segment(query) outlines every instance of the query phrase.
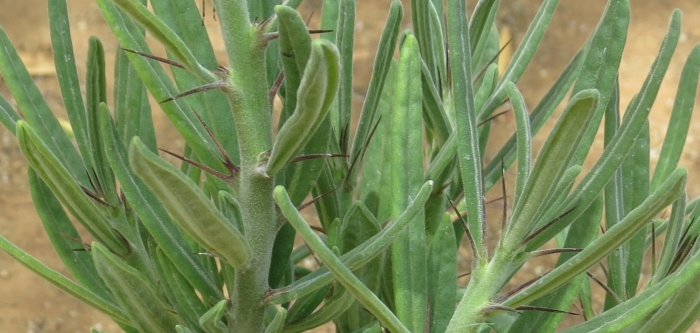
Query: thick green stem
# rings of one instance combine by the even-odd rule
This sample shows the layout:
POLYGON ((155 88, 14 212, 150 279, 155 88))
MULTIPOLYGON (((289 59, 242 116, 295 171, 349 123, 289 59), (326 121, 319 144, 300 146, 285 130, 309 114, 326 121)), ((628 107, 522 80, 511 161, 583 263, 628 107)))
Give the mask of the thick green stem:
POLYGON ((224 37, 230 64, 229 88, 227 95, 232 106, 238 137, 241 167, 236 192, 240 207, 245 230, 245 236, 251 249, 252 256, 250 266, 237 270, 235 285, 231 293, 232 304, 228 324, 230 332, 262 332, 264 328, 264 294, 269 289, 268 280, 272 250, 276 231, 274 202, 272 197, 273 183, 274 179, 266 176, 260 164, 259 157, 270 150, 272 145, 271 116, 265 62, 265 46, 261 39, 260 27, 249 22, 246 2, 241 0, 216 0, 215 3, 224 37))
POLYGON ((447 328, 446 333, 473 333, 478 332, 480 327, 488 317, 488 307, 493 305, 492 300, 511 276, 513 262, 517 259, 513 258, 512 252, 500 251, 497 248, 492 259, 487 265, 473 266, 472 278, 447 328))

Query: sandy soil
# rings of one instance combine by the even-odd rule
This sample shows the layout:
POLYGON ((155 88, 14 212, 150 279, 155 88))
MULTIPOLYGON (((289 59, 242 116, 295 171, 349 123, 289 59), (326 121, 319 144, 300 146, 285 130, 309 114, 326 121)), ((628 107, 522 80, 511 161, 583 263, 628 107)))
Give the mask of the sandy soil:
MULTIPOLYGON (((628 42, 620 72, 623 108, 640 87, 657 52, 673 8, 681 8, 685 15, 681 40, 651 115, 652 161, 657 157, 673 103, 674 94, 684 61, 693 45, 700 40, 700 26, 691 18, 700 16, 699 0, 665 0, 661 1, 633 1, 633 17, 628 42)), ((109 318, 75 300, 39 278, 4 254, 0 252, 0 332, 88 332, 91 325, 113 333, 119 331, 109 318)), ((26 184, 26 162, 19 152, 11 134, 2 128, 0 132, 0 233, 45 263, 67 275, 56 257, 33 209, 26 184)), ((533 64, 518 85, 525 96, 528 106, 533 107, 584 41, 597 22, 606 0, 562 1, 533 64)), ((36 0, 13 1, 1 0, 0 23, 14 42, 49 103, 59 113, 63 112, 51 58, 46 6, 46 1, 36 0)), ((356 107, 360 108, 364 90, 370 74, 378 33, 382 28, 389 0, 359 1, 358 8, 357 40, 355 45, 356 107)), ((108 56, 107 63, 112 63, 116 44, 95 5, 89 0, 69 0, 73 37, 79 66, 83 72, 88 36, 95 35, 102 39, 108 56)), ((517 46, 541 1, 529 0, 504 1, 498 17, 499 22, 510 29, 517 46)), ((700 194, 698 173, 700 158, 695 147, 700 124, 696 116, 691 126, 687 149, 681 162, 690 170, 689 193, 692 197, 700 194)), ((159 134, 169 146, 176 147, 183 144, 161 114, 154 112, 159 134)), ((498 119, 494 128, 513 128, 513 117, 509 115, 498 119)), ((320 10, 320 1, 310 1, 303 10, 320 10)), ((0 93, 7 97, 7 88, 0 79, 0 93)), ((223 48, 220 42, 216 50, 223 60, 223 48)), ((600 152, 601 141, 596 142, 594 155, 600 152)), ((533 263, 532 272, 545 269, 533 263)), ((495 135, 494 142, 503 140, 495 135)), ((211 19, 206 24, 216 24, 211 19)))

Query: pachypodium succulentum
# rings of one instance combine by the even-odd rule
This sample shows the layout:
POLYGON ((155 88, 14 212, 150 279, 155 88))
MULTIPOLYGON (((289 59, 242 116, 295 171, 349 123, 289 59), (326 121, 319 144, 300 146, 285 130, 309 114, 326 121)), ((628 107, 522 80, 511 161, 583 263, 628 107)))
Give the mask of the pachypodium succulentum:
POLYGON ((90 40, 84 95, 77 76, 65 0, 50 0, 49 6, 56 71, 73 136, 69 136, 44 101, 4 32, 0 29, 0 71, 18 107, 0 97, 0 120, 15 136, 30 165, 29 181, 34 203, 55 249, 75 280, 59 275, 0 236, 0 248, 60 288, 112 317, 127 332, 302 332, 332 321, 338 332, 554 332, 577 299, 587 321, 564 332, 684 332, 700 314, 700 255, 695 242, 700 231, 698 201, 685 202, 686 170, 677 166, 690 122, 700 68, 700 46, 693 49, 683 70, 670 123, 658 163, 650 166, 648 116, 680 35, 680 12, 673 12, 670 27, 644 85, 621 118, 617 75, 629 23, 629 0, 610 0, 596 30, 539 103, 529 112, 516 84, 533 57, 559 1, 545 0, 507 67, 498 69, 499 41, 494 23, 500 0, 481 0, 468 16, 464 0, 411 0, 413 29, 400 32, 404 4, 392 0, 357 126, 351 126, 355 0, 325 0, 319 30, 310 30, 296 9, 302 0, 275 1, 213 0, 228 57, 228 67, 219 66, 195 1, 95 0, 119 42, 113 99, 107 98, 104 50, 97 37, 90 40), (147 92, 160 102, 159 107, 186 141, 183 152, 166 152, 182 161, 179 169, 159 157, 147 92), (516 161, 516 182, 509 196, 513 212, 504 211, 499 235, 488 235, 484 196, 516 161), (559 253, 554 270, 507 293, 501 291, 531 257, 559 253), (495 154, 486 154, 489 133, 499 129, 488 121, 509 100, 517 130, 495 154), (607 301, 594 312, 589 269, 607 258, 607 301), (536 158, 532 151, 532 139, 569 93, 567 103, 536 158), (666 238, 648 282, 640 280, 644 253, 664 231, 666 238), (589 171, 581 168, 602 122, 605 130, 604 152, 589 171), (458 285, 458 247, 471 251, 470 282, 464 287, 458 285), (88 251, 73 251, 74 241, 83 239, 72 222, 79 222, 94 240, 88 251), (167 49, 167 57, 155 56, 146 42, 146 31, 167 49), (298 210, 313 205, 320 224, 312 228, 298 210), (553 239, 558 249, 540 249, 553 239), (317 269, 303 263, 314 257, 317 269), (657 217, 670 205, 671 215, 657 217), (272 109, 279 97, 279 117, 272 109), (603 220, 606 234, 598 235, 603 220))

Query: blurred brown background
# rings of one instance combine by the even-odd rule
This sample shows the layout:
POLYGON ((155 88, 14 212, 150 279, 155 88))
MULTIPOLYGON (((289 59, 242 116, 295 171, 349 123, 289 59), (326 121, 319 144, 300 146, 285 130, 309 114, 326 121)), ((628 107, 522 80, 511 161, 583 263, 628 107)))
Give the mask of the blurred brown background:
MULTIPOLYGON (((700 17, 700 0, 662 0, 654 1, 632 0, 632 21, 620 75, 623 109, 641 86, 665 33, 673 8, 682 8, 684 15, 681 39, 651 115, 652 161, 657 158, 666 128, 682 66, 693 45, 700 42, 700 26, 694 18, 700 17)), ((73 299, 41 279, 3 253, 0 253, 0 332, 88 332, 90 325, 111 332, 120 331, 109 318, 73 299)), ((581 1, 561 0, 548 32, 532 64, 518 84, 530 108, 534 106, 585 40, 598 21, 606 2, 602 0, 581 1)), ((53 251, 33 209, 26 184, 26 162, 19 152, 11 134, 2 128, 0 132, 0 233, 50 266, 67 275, 53 251)), ((47 18, 46 1, 38 0, 11 1, 1 0, 0 23, 14 43, 49 103, 60 114, 63 108, 53 68, 47 18)), ((378 36, 383 26, 390 0, 358 1, 355 50, 355 105, 359 110, 370 74, 378 36)), ((69 6, 76 56, 81 76, 84 71, 88 36, 95 35, 102 39, 108 56, 107 64, 112 64, 116 43, 92 0, 69 0, 69 6)), ((518 45, 541 0, 512 0, 502 2, 498 18, 499 26, 509 28, 513 35, 514 47, 518 45)), ((689 196, 700 195, 700 158, 696 148, 700 126, 697 115, 691 126, 686 149, 681 163, 689 169, 689 196)), ((154 109, 156 128, 165 147, 177 148, 182 142, 160 113, 154 109)), ((513 123, 511 114, 497 119, 493 132, 500 127, 505 135, 492 135, 493 142, 500 142, 512 133, 513 123)), ((307 13, 314 11, 317 22, 322 0, 306 0, 301 10, 307 13)), ((213 31, 212 36, 219 59, 223 64, 225 52, 217 34, 213 31)), ((0 78, 0 93, 11 101, 7 88, 0 78)), ((599 154, 603 139, 595 142, 593 155, 599 154)), ((213 28, 217 25, 208 11, 206 24, 213 28)), ((405 25, 409 26, 410 14, 406 13, 405 25)), ((543 136, 539 135, 535 138, 541 141, 543 136)), ((470 1, 471 8, 476 1, 470 1)))

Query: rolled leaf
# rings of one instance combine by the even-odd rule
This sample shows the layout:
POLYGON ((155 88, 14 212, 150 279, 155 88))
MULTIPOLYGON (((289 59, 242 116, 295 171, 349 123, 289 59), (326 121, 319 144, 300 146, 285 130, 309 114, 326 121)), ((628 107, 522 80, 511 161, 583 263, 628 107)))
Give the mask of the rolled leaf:
POLYGON ((273 175, 293 159, 295 155, 310 139, 326 116, 337 90, 339 82, 339 56, 336 46, 325 40, 321 39, 313 42, 311 56, 305 70, 297 95, 297 105, 294 113, 285 123, 279 131, 266 166, 267 175, 273 175))
POLYGON ((225 299, 220 301, 214 306, 201 316, 198 323, 210 333, 223 333, 227 332, 226 325, 222 322, 222 318, 224 313, 228 306, 229 301, 225 299))
POLYGON ((287 311, 284 307, 278 307, 275 316, 268 326, 266 328, 264 332, 265 333, 277 333, 282 332, 282 330, 284 326, 285 319, 287 311))

